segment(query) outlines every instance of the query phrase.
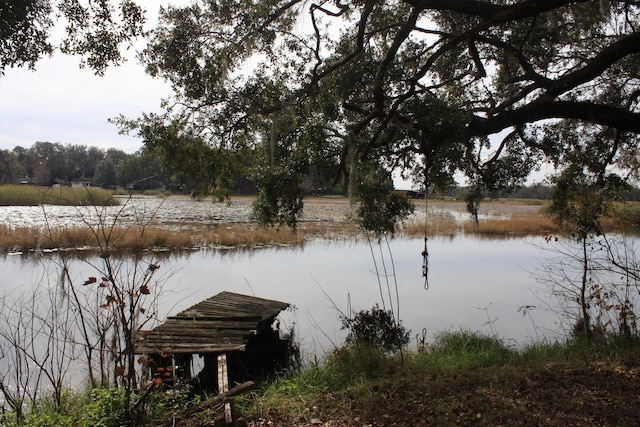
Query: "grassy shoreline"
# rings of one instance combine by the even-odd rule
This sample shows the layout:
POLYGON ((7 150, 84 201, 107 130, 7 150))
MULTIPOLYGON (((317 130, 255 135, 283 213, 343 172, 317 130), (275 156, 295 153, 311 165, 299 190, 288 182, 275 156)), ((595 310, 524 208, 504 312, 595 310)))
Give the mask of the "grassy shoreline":
MULTIPOLYGON (((239 425, 250 427, 296 426, 303 427, 399 427, 439 425, 446 426, 636 426, 640 410, 640 363, 638 359, 640 341, 609 337, 589 344, 578 338, 562 343, 539 343, 523 349, 512 349, 496 338, 464 330, 453 332, 443 332, 431 343, 400 354, 388 355, 373 347, 339 347, 323 361, 291 375, 259 383, 257 390, 234 398, 234 413, 239 425)), ((0 414, 0 422, 8 427, 28 426, 33 427, 121 426, 126 424, 125 409, 121 406, 122 392, 114 388, 65 391, 61 408, 56 409, 48 395, 43 394, 37 404, 28 408, 22 423, 17 423, 11 412, 0 414)), ((217 425, 216 420, 224 419, 224 406, 206 403, 216 395, 194 396, 188 387, 171 388, 163 386, 145 395, 145 410, 138 414, 136 425, 148 427, 155 426, 203 427, 217 425)))
MULTIPOLYGON (((609 426, 635 425, 640 414, 638 407, 640 391, 638 354, 639 342, 611 339, 589 344, 577 339, 562 343, 540 343, 521 350, 510 348, 498 339, 467 331, 443 333, 424 349, 395 356, 384 356, 373 349, 339 348, 322 364, 313 366, 298 375, 266 384, 258 393, 244 399, 244 409, 251 420, 249 426, 256 427, 279 425, 317 426, 423 426, 432 425, 455 426, 479 425, 538 426, 609 426)), ((201 426, 207 424, 195 422, 184 426, 201 426)), ((207 414, 215 419, 221 415, 207 414)))

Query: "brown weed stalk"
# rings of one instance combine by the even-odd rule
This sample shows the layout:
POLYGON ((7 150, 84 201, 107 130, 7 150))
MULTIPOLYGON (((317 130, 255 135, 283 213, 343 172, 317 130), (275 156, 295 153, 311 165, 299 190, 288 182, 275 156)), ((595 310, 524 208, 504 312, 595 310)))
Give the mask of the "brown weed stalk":
POLYGON ((426 236, 449 236, 458 233, 461 229, 461 225, 453 218, 440 215, 430 215, 427 220, 415 218, 402 225, 400 231, 402 235, 412 237, 423 237, 426 231, 426 236))

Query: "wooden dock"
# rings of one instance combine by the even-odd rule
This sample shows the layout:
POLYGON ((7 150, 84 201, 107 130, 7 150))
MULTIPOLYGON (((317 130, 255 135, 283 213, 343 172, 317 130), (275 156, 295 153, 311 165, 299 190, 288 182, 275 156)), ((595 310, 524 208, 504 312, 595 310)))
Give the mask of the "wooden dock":
POLYGON ((276 316, 282 311, 289 307, 287 303, 234 293, 225 291, 201 302, 173 316, 168 317, 167 321, 150 331, 141 334, 142 336, 136 347, 136 354, 199 354, 244 351, 249 339, 271 325, 276 316))
MULTIPOLYGON (((278 361, 286 357, 286 348, 279 336, 279 331, 271 327, 279 313, 289 307, 287 303, 228 292, 222 292, 170 317, 162 324, 152 330, 141 334, 136 346, 136 354, 145 354, 150 376, 156 385, 173 383, 176 378, 191 381, 195 379, 202 388, 211 388, 214 384, 222 400, 227 395, 234 376, 238 379, 247 374, 246 367, 276 370, 278 361), (194 354, 204 358, 204 367, 196 377, 192 378, 191 365, 194 354), (234 372, 234 365, 238 371, 243 368, 243 373, 234 372)), ((227 401, 224 405, 224 418, 227 425, 231 424, 233 420, 231 404, 227 401)))

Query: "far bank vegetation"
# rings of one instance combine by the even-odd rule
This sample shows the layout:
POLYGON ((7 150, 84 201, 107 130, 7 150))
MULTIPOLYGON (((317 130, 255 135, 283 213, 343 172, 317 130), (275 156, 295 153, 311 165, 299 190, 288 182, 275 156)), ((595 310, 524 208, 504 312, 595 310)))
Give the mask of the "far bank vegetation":
POLYGON ((94 187, 86 187, 82 186, 76 187, 64 186, 46 187, 26 185, 0 185, 0 206, 31 206, 48 205, 71 206, 109 206, 118 205, 118 201, 114 196, 112 191, 94 187))
MULTIPOLYGON (((317 212, 332 211, 330 220, 301 220, 295 229, 284 226, 261 227, 251 222, 191 223, 160 224, 152 221, 143 226, 111 224, 109 237, 109 248, 123 253, 150 250, 188 250, 204 248, 242 248, 272 245, 298 245, 313 239, 338 240, 347 238, 356 239, 364 233, 349 216, 350 205, 346 199, 337 197, 316 197, 306 201, 305 210, 315 210, 312 219, 317 212)), ((552 216, 545 214, 545 202, 540 200, 527 200, 501 199, 483 204, 485 215, 477 221, 465 211, 463 201, 441 200, 426 203, 421 200, 415 200, 416 213, 405 222, 398 225, 396 237, 409 237, 450 238, 456 235, 463 235, 494 239, 519 237, 556 235, 562 233, 552 216)), ((104 245, 104 237, 95 235, 85 224, 53 228, 45 230, 35 227, 0 224, 0 251, 25 253, 41 250, 92 250, 104 245)), ((46 187, 0 185, 0 205, 26 206, 41 205, 46 211, 46 205, 106 206, 120 204, 112 191, 88 187, 46 187)), ((633 230, 638 211, 636 202, 626 202, 618 205, 612 214, 603 219, 605 230, 633 230)))

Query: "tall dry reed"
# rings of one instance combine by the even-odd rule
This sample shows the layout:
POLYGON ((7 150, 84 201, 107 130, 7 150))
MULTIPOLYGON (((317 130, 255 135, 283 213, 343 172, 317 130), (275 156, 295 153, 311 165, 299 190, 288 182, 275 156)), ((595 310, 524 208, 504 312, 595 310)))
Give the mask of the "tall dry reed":
MULTIPOLYGON (((290 244, 296 245, 312 239, 336 240, 357 239, 362 233, 358 226, 336 213, 334 219, 302 220, 295 231, 287 227, 259 227, 255 224, 239 222, 213 225, 196 223, 178 226, 152 224, 145 227, 114 227, 97 236, 87 227, 69 227, 53 229, 49 234, 35 228, 0 226, 0 251, 25 251, 39 249, 72 248, 103 248, 107 246, 111 249, 124 252, 154 249, 177 249, 209 247, 257 246, 290 244)), ((468 217, 450 214, 444 209, 429 213, 426 222, 418 216, 399 226, 398 235, 414 237, 430 236, 451 236, 463 234, 494 238, 534 235, 543 235, 562 232, 551 217, 542 215, 537 208, 519 209, 504 204, 493 208, 477 223, 468 217)), ((608 229, 619 229, 621 221, 614 218, 605 221, 608 229)), ((339 208, 349 206, 332 201, 332 207, 339 208)), ((319 201, 315 201, 317 213, 322 207, 319 201)), ((459 203, 453 209, 460 209, 459 203)))
POLYGON ((464 233, 471 234, 489 236, 503 236, 507 237, 516 236, 539 235, 544 235, 552 233, 557 233, 559 230, 552 217, 539 214, 535 212, 529 212, 527 213, 520 213, 507 217, 503 217, 484 219, 476 223, 475 221, 465 221, 463 225, 464 233))
POLYGON ((190 248, 194 246, 194 234, 190 231, 176 232, 162 227, 115 227, 96 234, 94 230, 84 227, 64 227, 53 229, 47 232, 34 227, 17 227, 13 228, 5 225, 0 225, 0 248, 6 252, 17 251, 25 252, 39 250, 68 249, 86 249, 99 251, 106 249, 125 252, 138 251, 161 248, 176 249, 190 248))
POLYGON ((295 231, 287 227, 259 227, 252 224, 237 223, 218 226, 210 235, 208 243, 223 246, 249 246, 279 244, 299 244, 303 242, 303 237, 295 231))

